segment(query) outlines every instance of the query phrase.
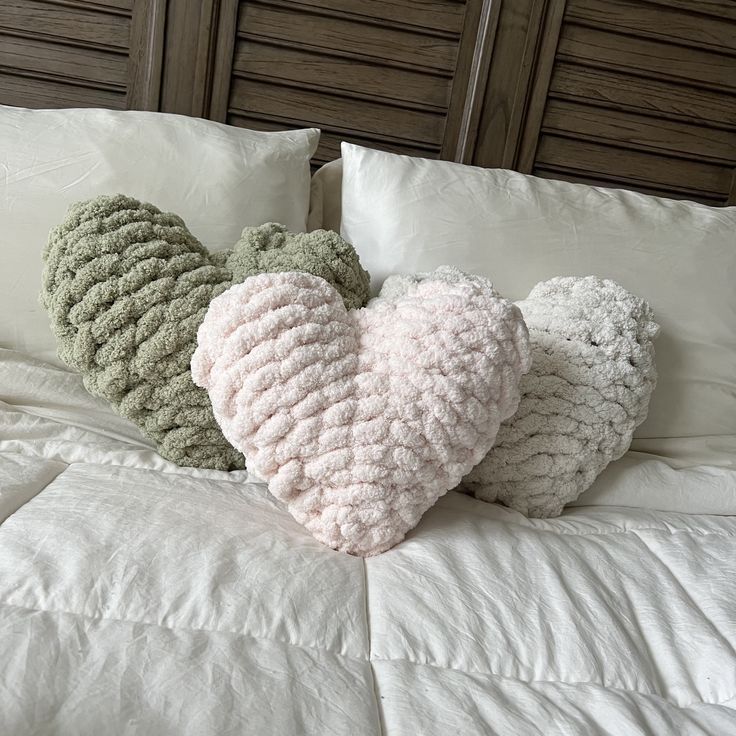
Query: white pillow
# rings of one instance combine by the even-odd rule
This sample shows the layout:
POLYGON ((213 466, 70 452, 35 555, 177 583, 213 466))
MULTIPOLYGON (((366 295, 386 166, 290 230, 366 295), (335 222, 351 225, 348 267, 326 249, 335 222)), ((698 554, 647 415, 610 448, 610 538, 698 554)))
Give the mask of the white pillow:
POLYGON ((312 177, 310 195, 310 207, 308 225, 309 231, 320 229, 332 230, 340 233, 341 223, 341 200, 342 160, 338 159, 326 163, 317 170, 312 177))
POLYGON ((244 226, 276 221, 293 231, 306 230, 310 181, 309 160, 318 143, 319 131, 314 129, 272 133, 255 132, 199 119, 158 113, 88 109, 54 110, 31 110, 0 106, 0 142, 2 150, 0 185, 0 252, 3 264, 0 279, 0 346, 19 350, 59 365, 47 315, 38 303, 42 267, 41 253, 50 229, 62 220, 70 203, 102 194, 124 193, 180 215, 191 230, 211 251, 233 246, 244 226))
POLYGON ((480 168, 378 152, 343 142, 342 235, 355 246, 376 290, 388 274, 429 271, 444 263, 490 278, 501 295, 521 300, 536 283, 559 275, 593 275, 613 280, 650 303, 663 330, 656 345, 659 382, 651 401, 648 419, 638 429, 633 449, 667 455, 681 465, 711 463, 736 467, 736 210, 647 196, 631 192, 542 179, 510 171, 480 168))

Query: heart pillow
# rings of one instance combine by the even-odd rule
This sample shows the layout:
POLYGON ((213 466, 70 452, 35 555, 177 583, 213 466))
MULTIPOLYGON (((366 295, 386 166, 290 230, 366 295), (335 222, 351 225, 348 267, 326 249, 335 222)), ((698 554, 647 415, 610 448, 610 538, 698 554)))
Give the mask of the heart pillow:
POLYGON ((526 300, 518 303, 529 329, 533 358, 530 372, 521 381, 521 402, 516 413, 501 425, 494 448, 464 479, 462 486, 484 501, 498 501, 531 517, 558 516, 566 504, 578 498, 610 462, 622 456, 630 446, 635 428, 645 420, 656 377, 653 341, 659 330, 648 304, 612 281, 591 277, 554 278, 537 285, 526 300))
POLYGON ((209 254, 178 217, 123 195, 105 196, 72 205, 63 223, 51 232, 44 253, 45 264, 41 300, 48 311, 62 361, 82 373, 85 385, 92 394, 106 399, 153 440, 162 456, 181 465, 228 470, 245 467, 242 455, 227 443, 214 419, 207 394, 191 382, 190 359, 196 345, 196 332, 212 299, 252 274, 272 270, 311 270, 328 280, 351 307, 364 305, 369 295, 369 279, 352 247, 335 233, 323 231, 293 235, 276 223, 246 229, 233 251, 209 254))
POLYGON ((269 482, 269 489, 318 540, 335 549, 362 556, 378 554, 399 542, 437 498, 453 487, 490 450, 500 423, 517 407, 519 382, 530 361, 528 334, 518 308, 495 293, 487 280, 471 277, 453 282, 429 278, 398 298, 375 298, 363 309, 348 312, 336 289, 322 279, 302 272, 254 276, 214 299, 198 333, 198 346, 191 363, 194 382, 208 390, 215 415, 226 437, 245 454, 249 467, 269 482))

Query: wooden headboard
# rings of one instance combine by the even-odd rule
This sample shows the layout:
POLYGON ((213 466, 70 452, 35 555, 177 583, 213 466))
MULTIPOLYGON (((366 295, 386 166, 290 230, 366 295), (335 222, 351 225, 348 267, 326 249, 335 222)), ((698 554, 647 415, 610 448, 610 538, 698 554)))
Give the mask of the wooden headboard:
POLYGON ((308 125, 324 130, 315 165, 338 157, 341 139, 392 151, 514 169, 543 176, 623 187, 714 204, 736 204, 736 0, 335 0, 1 0, 0 5, 0 103, 33 107, 93 106, 179 112, 266 131, 308 125))

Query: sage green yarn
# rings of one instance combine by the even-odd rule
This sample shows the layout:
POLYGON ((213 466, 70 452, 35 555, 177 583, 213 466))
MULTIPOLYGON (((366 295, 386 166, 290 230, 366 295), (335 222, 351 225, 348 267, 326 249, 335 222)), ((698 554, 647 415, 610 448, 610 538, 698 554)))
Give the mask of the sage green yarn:
POLYGON ((234 273, 252 275, 271 272, 302 271, 321 277, 333 285, 342 297, 347 309, 358 309, 367 303, 370 287, 369 274, 361 266, 354 248, 333 231, 318 230, 310 233, 288 233, 283 226, 271 224, 262 227, 245 229, 228 261, 228 266, 234 273))
POLYGON ((323 277, 341 293, 349 309, 363 306, 369 299, 369 279, 352 247, 335 233, 324 231, 294 235, 275 223, 245 229, 234 250, 210 254, 190 232, 180 217, 124 195, 105 196, 72 205, 64 221, 50 233, 43 255, 45 266, 40 300, 48 311, 62 361, 82 374, 85 386, 93 395, 104 398, 155 442, 162 456, 180 465, 226 470, 244 468, 244 459, 224 438, 214 418, 207 392, 193 384, 189 364, 196 345, 196 334, 212 299, 249 276, 268 271, 305 271, 323 277))

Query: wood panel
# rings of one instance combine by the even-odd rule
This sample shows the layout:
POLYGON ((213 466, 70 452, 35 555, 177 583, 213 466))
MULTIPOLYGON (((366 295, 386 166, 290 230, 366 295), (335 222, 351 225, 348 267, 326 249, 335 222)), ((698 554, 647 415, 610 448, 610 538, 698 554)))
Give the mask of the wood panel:
POLYGON ((283 87, 258 81, 235 78, 232 85, 231 100, 233 112, 246 111, 252 116, 260 117, 270 120, 274 119, 303 121, 309 119, 316 125, 342 129, 348 134, 352 132, 378 135, 385 134, 387 114, 391 118, 390 137, 399 140, 410 140, 430 144, 441 139, 443 118, 441 114, 396 107, 389 111, 387 107, 375 102, 346 98, 294 87, 283 87), (349 120, 349 128, 345 123, 349 120))
POLYGON ((409 0, 400 4, 383 0, 241 0, 231 18, 232 6, 221 15, 216 42, 218 48, 210 117, 239 124, 248 119, 273 128, 301 125, 320 127, 326 135, 315 160, 326 160, 339 153, 340 138, 388 150, 403 151, 435 157, 455 155, 474 53, 477 29, 484 3, 472 1, 470 7, 460 0, 409 0))
POLYGON ((158 109, 164 22, 166 0, 4 0, 0 5, 0 104, 40 107, 91 107, 158 109))
POLYGON ((485 85, 489 73, 500 15, 501 0, 478 0, 467 3, 464 22, 458 50, 457 62, 452 86, 441 156, 446 159, 467 163, 471 160, 473 150, 476 144, 478 127, 483 108, 485 85))
MULTIPOLYGON (((555 66, 549 92, 551 98, 583 101, 598 107, 644 113, 658 119, 680 120, 708 127, 736 128, 736 106, 733 95, 639 76, 558 61, 555 66)), ((666 131, 667 125, 661 125, 666 131)), ((607 114, 602 110, 601 116, 607 114)))
POLYGON ((127 83, 127 59, 125 55, 96 49, 87 49, 51 42, 5 35, 0 32, 0 67, 8 70, 13 69, 17 72, 26 72, 29 76, 81 83, 92 83, 92 86, 125 92, 127 83))
POLYGON ((444 33, 459 35, 463 27, 464 17, 464 9, 462 1, 450 2, 443 0, 423 0, 419 2, 397 2, 393 0, 352 0, 348 3, 344 0, 295 0, 290 6, 300 5, 321 11, 331 11, 345 14, 349 17, 371 23, 378 24, 387 22, 414 27, 418 29, 440 31, 444 33))
POLYGON ((512 10, 504 5, 496 41, 499 57, 492 62, 483 118, 472 162, 486 166, 499 165, 544 175, 635 189, 720 204, 733 201, 736 176, 736 16, 733 2, 677 0, 672 3, 654 0, 519 0, 512 10))
POLYGON ((82 6, 85 9, 97 9, 111 11, 116 11, 130 12, 132 11, 136 0, 55 0, 57 4, 62 4, 82 6))
POLYGON ((534 63, 544 17, 545 4, 539 0, 518 0, 502 4, 494 41, 474 149, 467 157, 469 161, 480 166, 494 166, 506 168, 515 168, 522 127, 525 117, 530 88, 533 81, 534 63))
POLYGON ((523 110, 523 121, 521 125, 518 140, 518 147, 514 155, 514 160, 519 171, 527 173, 533 169, 537 143, 541 128, 549 86, 553 70, 556 52, 562 28, 563 14, 565 10, 565 0, 545 3, 539 28, 539 37, 535 52, 532 69, 532 78, 528 99, 523 110))
POLYGON ((719 19, 736 21, 736 3, 732 0, 646 0, 650 4, 664 6, 668 9, 675 8, 683 9, 698 15, 710 15, 719 19))
MULTIPOLYGON (((214 0, 169 0, 166 4, 166 31, 163 52, 160 110, 168 112, 203 117, 207 117, 213 90, 216 52, 215 41, 220 15, 227 16, 229 7, 232 12, 237 4, 214 0)), ((222 72, 229 77, 230 58, 228 68, 222 72)))
POLYGON ((23 107, 40 108, 73 107, 104 107, 112 109, 126 109, 126 96, 124 92, 115 92, 48 80, 42 80, 7 74, 0 70, 0 104, 23 107))
POLYGON ((127 108, 154 111, 158 111, 160 106, 164 45, 164 34, 166 15, 167 0, 136 0, 132 13, 131 33, 128 60, 127 108))
POLYGON ((567 23, 561 36, 558 51, 558 59, 588 64, 592 66, 622 71, 650 78, 670 80, 708 89, 736 91, 736 59, 715 52, 667 43, 595 29, 573 23, 567 23))
POLYGON ((735 53, 734 47, 733 29, 719 17, 703 15, 694 20, 691 10, 681 10, 671 7, 667 10, 665 18, 661 7, 638 0, 568 0, 566 10, 566 19, 597 29, 604 29, 631 36, 652 38, 679 45, 691 46, 697 49, 713 50, 730 54, 735 53))
POLYGON ((119 14, 36 0, 4 0, 0 5, 0 28, 33 38, 50 37, 62 40, 67 43, 117 49, 125 52, 129 46, 130 28, 130 14, 119 14))
MULTIPOLYGON (((299 5, 286 6, 248 1, 241 3, 238 24, 238 32, 241 38, 268 39, 293 47, 324 49, 331 52, 363 59, 369 59, 384 65, 399 65, 443 71, 450 75, 454 68, 457 46, 457 41, 444 35, 439 36, 382 25, 367 24, 363 18, 346 20, 345 15, 333 16, 302 11, 299 5)), ((310 5, 310 11, 316 9, 310 5)))
POLYGON ((729 190, 732 174, 732 167, 696 161, 675 159, 669 156, 655 154, 547 134, 540 136, 535 166, 569 172, 577 172, 584 176, 595 174, 595 178, 607 182, 616 182, 622 185, 653 184, 664 190, 678 191, 694 194, 701 192, 713 198, 729 190))
POLYGON ((443 76, 401 68, 379 67, 374 64, 324 53, 257 42, 249 42, 242 39, 237 43, 233 64, 233 72, 237 77, 276 80, 303 88, 326 91, 338 91, 349 96, 403 103, 421 108, 447 108, 451 85, 449 79, 443 76))
POLYGON ((736 148, 736 131, 729 131, 686 122, 672 121, 665 126, 655 117, 610 109, 603 112, 598 108, 586 104, 550 99, 546 106, 542 128, 542 132, 551 132, 580 140, 590 140, 619 145, 624 140, 628 149, 645 150, 728 165, 733 159, 736 148))

